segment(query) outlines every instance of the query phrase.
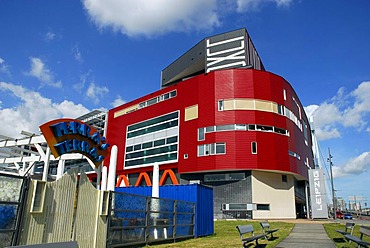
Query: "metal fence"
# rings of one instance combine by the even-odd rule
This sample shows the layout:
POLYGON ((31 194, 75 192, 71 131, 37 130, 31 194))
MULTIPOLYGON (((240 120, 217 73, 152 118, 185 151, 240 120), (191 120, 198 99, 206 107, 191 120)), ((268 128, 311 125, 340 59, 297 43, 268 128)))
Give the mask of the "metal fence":
POLYGON ((195 203, 193 202, 155 198, 118 192, 112 192, 110 199, 110 210, 108 214, 108 224, 107 247, 120 247, 145 245, 153 243, 168 242, 174 242, 181 239, 194 237, 195 209, 195 203))
POLYGON ((28 178, 18 177, 20 176, 5 175, 1 174, 0 177, 0 238, 0 247, 11 246, 17 244, 19 237, 19 231, 21 223, 22 211, 24 207, 26 192, 29 182, 28 178))

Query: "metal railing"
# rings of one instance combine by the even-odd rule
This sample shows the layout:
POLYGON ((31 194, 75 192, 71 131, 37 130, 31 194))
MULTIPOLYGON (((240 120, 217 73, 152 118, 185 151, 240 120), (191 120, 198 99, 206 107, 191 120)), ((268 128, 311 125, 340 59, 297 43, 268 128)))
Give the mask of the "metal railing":
POLYGON ((195 203, 190 202, 149 197, 118 192, 112 192, 110 199, 110 210, 108 216, 108 220, 107 247, 120 247, 138 245, 145 245, 153 243, 168 242, 174 242, 177 240, 194 237, 195 219, 195 203))

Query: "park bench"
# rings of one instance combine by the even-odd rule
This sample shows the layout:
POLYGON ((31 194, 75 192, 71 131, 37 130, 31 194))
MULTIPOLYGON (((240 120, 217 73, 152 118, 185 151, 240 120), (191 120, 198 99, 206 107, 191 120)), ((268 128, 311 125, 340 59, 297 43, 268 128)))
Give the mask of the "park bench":
POLYGON ((355 225, 355 223, 347 222, 345 225, 345 230, 334 230, 337 232, 343 235, 347 235, 348 234, 352 235, 353 234, 353 230, 355 225))
POLYGON ((246 244, 255 241, 257 247, 259 245, 258 243, 258 239, 266 237, 265 236, 265 234, 261 234, 255 235, 254 233, 254 229, 252 225, 239 225, 235 227, 239 230, 238 231, 240 236, 241 242, 242 240, 243 247, 246 247, 246 244))
POLYGON ((354 235, 348 234, 344 235, 345 239, 348 239, 346 240, 354 242, 358 244, 358 247, 370 247, 370 242, 364 241, 363 238, 364 235, 369 236, 370 236, 370 227, 364 226, 360 226, 360 231, 359 229, 360 235, 360 237, 352 236, 354 235))
POLYGON ((265 238, 267 241, 267 235, 270 235, 270 238, 273 238, 273 233, 279 230, 280 229, 272 229, 270 228, 270 224, 267 222, 260 222, 260 224, 262 228, 264 235, 265 233, 265 238))

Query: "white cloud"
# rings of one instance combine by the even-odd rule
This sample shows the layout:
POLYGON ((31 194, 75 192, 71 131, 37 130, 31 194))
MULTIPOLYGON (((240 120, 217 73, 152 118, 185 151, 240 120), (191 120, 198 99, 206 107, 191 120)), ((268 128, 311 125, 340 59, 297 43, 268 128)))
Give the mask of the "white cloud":
POLYGON ((363 153, 357 157, 349 160, 345 165, 339 167, 335 166, 333 166, 333 177, 341 177, 351 175, 357 175, 368 172, 370 168, 370 152, 369 151, 363 153))
POLYGON ((274 4, 278 7, 289 7, 293 0, 234 0, 230 1, 226 0, 189 0, 185 1, 181 0, 154 0, 150 1, 144 0, 127 0, 123 1, 117 0, 107 0, 103 1, 97 0, 82 0, 85 9, 94 23, 100 28, 111 28, 115 31, 118 31, 128 36, 146 36, 150 37, 159 35, 170 32, 183 32, 205 30, 210 30, 221 25, 221 20, 227 15, 239 12, 255 11, 265 4, 274 4))
POLYGON ((101 86, 96 85, 93 78, 89 75, 91 75, 91 71, 90 69, 87 73, 83 74, 80 75, 80 81, 77 83, 73 85, 73 87, 76 91, 80 93, 85 92, 86 97, 90 99, 94 104, 98 104, 99 103, 101 98, 105 97, 109 92, 109 90, 107 87, 101 86), (88 87, 87 88, 84 86, 88 85, 88 87))
POLYGON ((73 85, 73 87, 77 92, 81 93, 83 89, 85 86, 86 82, 87 82, 89 77, 91 73, 91 71, 90 69, 87 73, 80 75, 80 82, 77 83, 73 85))
POLYGON ((6 74, 6 75, 10 76, 10 73, 8 65, 6 64, 4 59, 0 57, 0 73, 6 74))
POLYGON ((184 1, 180 0, 159 0, 155 1, 139 0, 127 0, 123 1, 117 0, 108 0, 104 1, 96 0, 83 0, 84 6, 93 21, 101 28, 108 27, 112 27, 115 31, 119 31, 129 36, 135 36, 139 35, 150 36, 154 36, 169 32, 180 32, 192 30, 203 30, 212 29, 220 24, 216 11, 217 4, 217 0, 209 0, 205 1, 191 0, 184 1))
POLYGON ((19 100, 19 104, 11 108, 0 109, 0 118, 1 122, 0 129, 0 134, 12 137, 19 137, 19 132, 22 130, 37 133, 39 132, 39 126, 44 123, 53 119, 60 118, 75 118, 80 116, 89 112, 89 110, 80 104, 76 104, 70 101, 65 100, 61 103, 53 102, 51 99, 44 97, 39 93, 26 88, 22 86, 4 82, 0 82, 0 91, 10 94, 17 98, 19 100))
POLYGON ((323 140, 337 138, 341 136, 339 131, 336 127, 336 124, 341 121, 342 115, 336 105, 331 103, 325 102, 319 106, 317 105, 311 105, 304 108, 308 117, 314 119, 314 127, 316 136, 319 140, 323 140))
POLYGON ((45 40, 47 41, 51 41, 55 39, 56 38, 56 34, 50 31, 48 32, 44 35, 45 40))
POLYGON ((365 127, 367 125, 366 116, 366 115, 370 113, 370 81, 366 82, 362 82, 354 91, 350 93, 350 96, 354 98, 355 100, 353 106, 346 109, 343 116, 343 121, 344 121, 343 125, 346 127, 357 127, 361 129, 365 127))
POLYGON ((274 3, 278 6, 276 7, 289 7, 289 5, 294 1, 292 0, 237 0, 237 11, 239 12, 250 11, 254 11, 259 10, 262 6, 264 4, 274 3))
POLYGON ((305 107, 306 114, 314 120, 315 131, 318 139, 321 140, 336 138, 341 137, 340 131, 344 128, 354 128, 360 131, 367 130, 370 110, 370 98, 368 97, 370 94, 370 82, 365 81, 359 84, 355 90, 349 93, 346 93, 344 88, 340 88, 334 97, 320 105, 312 105, 305 107))
POLYGON ((90 83, 90 84, 86 92, 86 96, 90 98, 96 104, 98 104, 100 102, 100 98, 104 97, 108 92, 109 94, 109 89, 106 87, 100 87, 95 85, 95 83, 90 83))
POLYGON ((204 30, 210 30, 221 25, 221 21, 226 15, 243 12, 259 10, 263 5, 274 4, 279 8, 284 7, 289 7, 293 0, 210 0, 154 0, 150 1, 144 0, 107 0, 103 1, 97 0, 82 0, 85 9, 93 22, 100 28, 111 28, 115 31, 118 31, 128 36, 145 36, 149 37, 161 35, 170 32, 184 32, 204 30))
POLYGON ((315 132, 317 139, 323 141, 321 140, 325 140, 339 138, 341 137, 341 133, 340 133, 339 129, 331 126, 324 126, 326 127, 316 129, 315 132))
POLYGON ((31 68, 28 74, 35 77, 39 80, 45 85, 46 85, 59 88, 63 87, 61 81, 55 82, 54 79, 52 72, 51 72, 40 58, 32 57, 30 58, 31 62, 31 68))
POLYGON ((121 98, 122 97, 118 95, 116 99, 111 103, 111 106, 116 107, 121 105, 127 102, 125 101, 121 98))
POLYGON ((83 63, 84 61, 82 57, 82 55, 79 49, 78 45, 75 45, 72 49, 72 50, 75 60, 79 62, 79 63, 83 63))

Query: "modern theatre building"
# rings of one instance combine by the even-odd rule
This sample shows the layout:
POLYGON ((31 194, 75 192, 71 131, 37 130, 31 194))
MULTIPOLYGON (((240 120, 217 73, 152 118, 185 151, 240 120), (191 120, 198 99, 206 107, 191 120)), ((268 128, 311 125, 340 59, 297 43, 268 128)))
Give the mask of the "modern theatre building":
POLYGON ((306 211, 308 179, 308 169, 314 168, 312 148, 311 131, 308 120, 302 105, 292 86, 282 77, 265 70, 261 60, 246 30, 240 29, 234 31, 206 38, 194 46, 162 71, 161 89, 150 94, 110 110, 108 114, 107 141, 118 146, 117 172, 120 186, 130 186, 151 185, 152 179, 153 164, 158 161, 160 170, 160 185, 199 183, 212 187, 214 194, 214 218, 248 218, 259 219, 294 218, 299 217, 306 211))

